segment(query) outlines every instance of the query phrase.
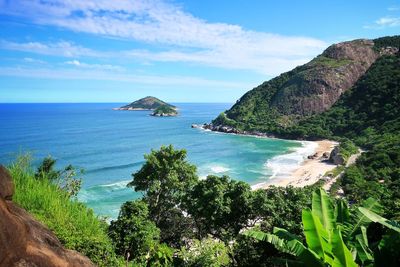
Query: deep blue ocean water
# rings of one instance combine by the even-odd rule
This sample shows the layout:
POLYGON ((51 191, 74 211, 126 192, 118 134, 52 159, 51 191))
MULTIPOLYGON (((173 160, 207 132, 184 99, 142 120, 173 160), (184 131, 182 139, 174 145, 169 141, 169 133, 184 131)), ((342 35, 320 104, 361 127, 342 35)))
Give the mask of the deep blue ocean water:
POLYGON ((229 175, 233 178, 247 182, 252 185, 268 181, 271 177, 287 172, 302 160, 310 148, 304 143, 284 140, 222 134, 191 128, 191 123, 199 124, 209 122, 221 112, 229 108, 232 104, 204 104, 174 103, 179 109, 180 115, 176 117, 166 117, 162 118, 149 116, 149 111, 115 111, 111 109, 123 104, 103 103, 99 104, 0 104, 0 164, 8 164, 14 160, 19 153, 32 152, 35 165, 45 156, 50 155, 57 159, 60 168, 69 164, 85 169, 83 187, 78 198, 94 209, 97 214, 115 218, 122 203, 141 195, 126 186, 127 182, 131 180, 131 174, 138 170, 144 162, 143 155, 163 145, 173 144, 177 148, 187 149, 189 161, 197 166, 199 176, 203 178, 208 174, 229 175))

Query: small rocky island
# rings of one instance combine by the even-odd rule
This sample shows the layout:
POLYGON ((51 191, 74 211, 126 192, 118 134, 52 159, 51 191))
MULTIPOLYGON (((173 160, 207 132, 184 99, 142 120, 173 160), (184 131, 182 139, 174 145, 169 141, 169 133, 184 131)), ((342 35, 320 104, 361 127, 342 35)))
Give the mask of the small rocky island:
POLYGON ((149 115, 163 117, 170 116, 174 116, 178 115, 177 109, 176 107, 161 100, 155 97, 149 96, 142 98, 122 107, 118 108, 114 108, 114 110, 125 110, 129 111, 148 110, 152 111, 154 112, 149 115))

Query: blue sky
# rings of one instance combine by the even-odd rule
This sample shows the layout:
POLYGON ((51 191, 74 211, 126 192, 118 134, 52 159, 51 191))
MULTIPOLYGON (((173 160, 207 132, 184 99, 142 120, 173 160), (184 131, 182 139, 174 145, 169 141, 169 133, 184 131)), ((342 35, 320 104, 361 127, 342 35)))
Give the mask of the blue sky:
POLYGON ((151 94, 170 102, 234 102, 244 93, 262 82, 308 61, 320 53, 332 43, 359 38, 372 38, 400 33, 400 1, 341 1, 314 1, 310 0, 298 1, 229 0, 224 1, 134 0, 117 1, 101 0, 94 1, 68 0, 0 0, 0 102, 128 102, 151 94))

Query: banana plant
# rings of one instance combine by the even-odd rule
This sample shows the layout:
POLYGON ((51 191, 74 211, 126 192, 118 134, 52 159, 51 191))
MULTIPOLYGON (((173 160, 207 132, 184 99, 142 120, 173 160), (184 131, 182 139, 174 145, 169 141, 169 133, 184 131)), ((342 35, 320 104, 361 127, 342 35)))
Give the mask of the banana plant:
POLYGON ((302 243, 300 238, 287 232, 286 230, 278 228, 274 228, 273 234, 269 234, 258 231, 254 231, 250 230, 244 233, 245 235, 269 242, 281 251, 292 255, 296 257, 297 261, 286 262, 291 265, 306 266, 322 266, 345 267, 353 267, 358 266, 355 262, 352 254, 344 242, 342 237, 340 224, 337 223, 338 217, 343 218, 347 216, 346 207, 342 206, 341 212, 336 209, 328 196, 322 188, 313 193, 312 202, 312 210, 306 209, 302 211, 302 221, 304 229, 304 234, 306 238, 306 246, 302 243))
POLYGON ((302 221, 304 229, 304 234, 306 238, 306 246, 302 243, 300 238, 281 228, 274 228, 273 233, 270 234, 259 231, 249 230, 243 234, 257 239, 266 241, 274 245, 279 251, 295 256, 297 260, 286 260, 287 265, 306 266, 332 266, 337 267, 358 266, 357 263, 361 266, 382 266, 386 267, 391 266, 400 266, 400 225, 398 222, 386 219, 380 216, 383 210, 381 205, 374 199, 370 198, 363 202, 361 207, 354 209, 350 212, 347 202, 343 200, 336 200, 335 206, 323 189, 313 192, 312 201, 312 210, 306 209, 302 211, 302 221), (367 236, 367 227, 371 222, 378 223, 388 229, 387 233, 383 236, 381 240, 371 248, 367 236))

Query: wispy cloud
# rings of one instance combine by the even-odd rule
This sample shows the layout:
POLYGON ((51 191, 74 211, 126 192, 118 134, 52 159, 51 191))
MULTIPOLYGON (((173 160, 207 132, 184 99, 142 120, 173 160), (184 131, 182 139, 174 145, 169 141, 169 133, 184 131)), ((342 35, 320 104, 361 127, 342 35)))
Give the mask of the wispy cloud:
POLYGON ((382 29, 390 27, 396 27, 400 26, 400 17, 392 17, 386 16, 388 17, 384 17, 380 18, 373 23, 374 24, 366 25, 363 27, 366 29, 382 29))
MULTIPOLYGON (((111 1, 105 0, 89 1, 71 0, 67 1, 55 0, 42 1, 38 0, 25 1, 21 0, 10 1, 0 0, 0 13, 27 18, 36 24, 56 26, 78 32, 82 32, 104 36, 122 38, 152 44, 164 45, 170 48, 162 52, 146 51, 130 51, 130 56, 153 61, 177 61, 190 62, 224 68, 249 69, 266 74, 273 75, 305 62, 320 52, 328 45, 324 42, 314 38, 298 36, 285 36, 263 32, 258 32, 245 29, 237 25, 222 23, 210 23, 186 12, 179 6, 161 1, 132 0, 120 1, 111 1)), ((48 55, 55 55, 54 51, 65 45, 67 51, 64 56, 74 58, 84 55, 97 56, 95 51, 65 42, 40 47, 37 43, 30 43, 29 49, 40 51, 48 50, 48 55)), ((20 47, 21 51, 28 48, 20 47)), ((9 45, 9 48, 18 49, 9 45)))
POLYGON ((187 88, 196 87, 219 88, 238 89, 249 88, 255 84, 240 83, 220 80, 207 79, 191 76, 174 76, 152 75, 146 75, 134 73, 122 72, 110 72, 105 70, 95 69, 89 69, 63 68, 59 69, 51 68, 40 68, 18 67, 0 67, 0 76, 4 76, 28 78, 67 80, 91 80, 108 81, 125 82, 145 85, 170 86, 178 86, 187 88))
POLYGON ((90 64, 82 62, 78 60, 74 59, 75 60, 67 61, 66 60, 65 64, 72 65, 81 68, 93 69, 106 70, 117 71, 121 71, 125 70, 123 67, 114 65, 106 64, 90 64))
POLYGON ((29 63, 41 64, 45 64, 46 62, 42 60, 34 58, 29 57, 25 57, 24 59, 23 57, 23 61, 29 63))
POLYGON ((382 29, 390 27, 396 27, 400 26, 400 17, 395 15, 400 9, 400 7, 398 6, 392 6, 387 8, 388 11, 391 12, 391 15, 388 15, 380 18, 376 20, 371 24, 365 25, 364 28, 369 29, 382 29))
POLYGON ((375 23, 380 26, 385 27, 393 27, 400 26, 400 17, 385 17, 378 19, 375 23))
POLYGON ((76 45, 72 42, 62 41, 54 43, 47 43, 47 44, 40 42, 28 42, 24 43, 12 42, 5 40, 0 40, 0 48, 5 49, 26 52, 31 52, 45 55, 66 57, 70 57, 70 58, 82 56, 102 56, 91 49, 76 45))

